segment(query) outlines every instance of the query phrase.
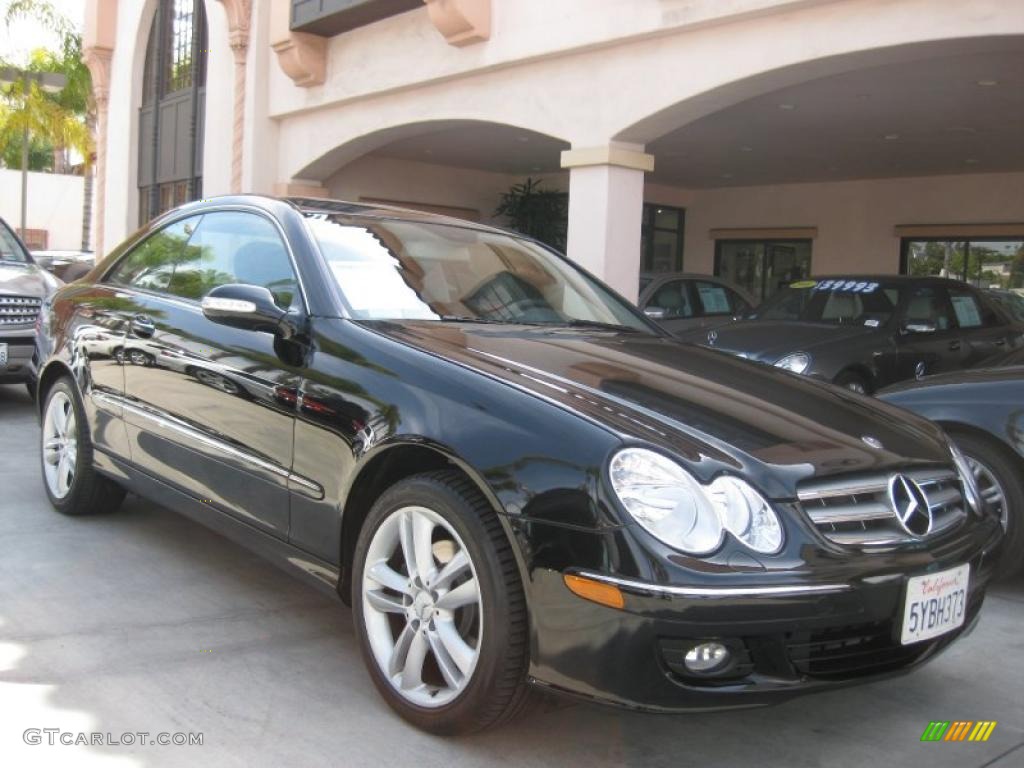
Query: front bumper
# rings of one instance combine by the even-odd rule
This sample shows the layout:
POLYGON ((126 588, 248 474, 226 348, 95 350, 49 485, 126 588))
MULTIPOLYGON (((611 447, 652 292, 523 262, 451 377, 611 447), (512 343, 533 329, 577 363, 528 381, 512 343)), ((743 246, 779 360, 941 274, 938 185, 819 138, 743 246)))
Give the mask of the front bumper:
POLYGON ((974 627, 995 565, 1001 536, 998 525, 987 521, 971 526, 972 531, 932 551, 855 557, 819 581, 809 580, 806 572, 787 585, 777 579, 747 582, 751 590, 707 584, 699 589, 613 576, 625 596, 625 609, 618 610, 583 600, 564 587, 562 571, 534 569, 528 591, 531 595, 533 630, 532 679, 540 686, 604 703, 648 711, 675 712, 765 706, 807 693, 877 680, 909 671, 928 661, 974 627), (957 630, 928 641, 901 646, 900 633, 907 578, 943 570, 970 562, 971 572, 964 625, 957 630), (698 641, 724 641, 737 660, 727 678, 699 678, 688 673, 682 663, 686 651, 698 641))
POLYGON ((7 329, 0 333, 0 343, 7 344, 7 364, 0 363, 0 384, 18 383, 28 381, 32 378, 32 371, 31 362, 34 351, 34 329, 30 327, 25 331, 7 329))

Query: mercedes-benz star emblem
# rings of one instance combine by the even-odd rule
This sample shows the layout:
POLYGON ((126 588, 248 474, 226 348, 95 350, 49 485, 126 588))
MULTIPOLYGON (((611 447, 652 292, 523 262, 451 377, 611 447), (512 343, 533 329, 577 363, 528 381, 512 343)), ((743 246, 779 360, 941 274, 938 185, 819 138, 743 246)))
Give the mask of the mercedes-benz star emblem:
POLYGON ((916 482, 902 474, 896 474, 890 478, 888 489, 889 498, 895 515, 903 528, 910 534, 917 537, 927 536, 932 527, 933 519, 927 499, 922 489, 916 482))
POLYGON ((707 337, 708 344, 713 346, 717 342, 718 334, 716 330, 712 330, 708 332, 707 337))

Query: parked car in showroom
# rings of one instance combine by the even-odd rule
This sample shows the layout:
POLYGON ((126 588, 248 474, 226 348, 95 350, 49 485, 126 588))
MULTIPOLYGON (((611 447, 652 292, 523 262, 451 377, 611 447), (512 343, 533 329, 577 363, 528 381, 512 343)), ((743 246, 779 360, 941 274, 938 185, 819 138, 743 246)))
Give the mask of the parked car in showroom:
POLYGON ((460 733, 497 725, 526 706, 531 686, 636 709, 666 711, 755 706, 905 672, 935 657, 976 623, 1003 536, 999 520, 984 509, 964 459, 938 427, 903 410, 716 352, 683 345, 579 267, 534 241, 488 227, 422 213, 340 202, 239 196, 190 203, 157 219, 45 304, 36 363, 42 428, 40 450, 44 491, 58 512, 78 516, 115 508, 127 489, 159 502, 242 542, 349 603, 369 676, 389 705, 410 722, 436 733, 460 733), (110 335, 164 345, 235 380, 258 380, 246 398, 199 381, 180 364, 125 365, 110 353, 110 335))
POLYGON ((1024 346, 1024 323, 1015 320, 980 291, 961 282, 942 278, 885 276, 841 276, 797 281, 773 296, 744 320, 716 329, 681 334, 679 338, 867 394, 893 383, 936 373, 967 368, 998 352, 1024 346))
POLYGON ((721 326, 749 313, 756 305, 756 301, 744 291, 716 277, 686 273, 641 273, 642 288, 638 304, 645 314, 667 330, 673 333, 721 326))
POLYGON ((879 392, 878 397, 892 404, 905 408, 940 424, 964 454, 983 499, 1000 518, 1006 535, 1000 571, 1001 575, 1012 575, 1020 572, 1024 563, 1024 350, 1018 350, 987 361, 986 367, 926 377, 919 381, 902 383, 879 392))
POLYGON ((34 348, 35 326, 43 299, 54 292, 63 283, 36 265, 21 240, 4 220, 0 218, 0 384, 28 382, 31 374, 30 362, 34 348))

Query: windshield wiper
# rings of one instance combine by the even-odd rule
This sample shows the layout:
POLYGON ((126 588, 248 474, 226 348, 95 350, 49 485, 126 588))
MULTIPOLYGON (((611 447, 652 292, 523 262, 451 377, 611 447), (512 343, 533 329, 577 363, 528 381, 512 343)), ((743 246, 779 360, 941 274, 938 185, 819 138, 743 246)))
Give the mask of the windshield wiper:
POLYGON ((446 322, 461 322, 470 323, 493 324, 511 324, 510 321, 488 318, 454 315, 441 315, 433 321, 446 322))
POLYGON ((623 332, 639 333, 643 332, 641 329, 625 325, 591 320, 579 319, 567 319, 567 320, 555 323, 550 323, 550 325, 571 327, 578 328, 592 328, 623 332))

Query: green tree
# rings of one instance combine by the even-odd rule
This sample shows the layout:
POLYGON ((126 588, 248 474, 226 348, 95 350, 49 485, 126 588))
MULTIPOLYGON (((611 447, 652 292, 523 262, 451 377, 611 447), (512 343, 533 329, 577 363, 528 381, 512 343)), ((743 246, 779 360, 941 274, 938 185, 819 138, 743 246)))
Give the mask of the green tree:
POLYGON ((568 206, 568 194, 543 187, 543 180, 528 178, 523 182, 514 185, 503 194, 494 215, 505 217, 512 229, 542 242, 560 251, 565 251, 566 242, 568 206))
MULTIPOLYGON (((95 108, 92 99, 90 74, 82 59, 82 39, 79 30, 47 0, 8 0, 3 6, 3 20, 8 27, 17 20, 32 19, 53 32, 59 41, 58 50, 39 49, 32 52, 29 62, 21 67, 34 72, 61 73, 66 79, 66 85, 58 94, 48 94, 33 84, 26 95, 22 82, 13 84, 4 90, 0 104, 0 157, 8 167, 19 167, 23 131, 27 127, 31 138, 29 168, 67 172, 69 151, 75 151, 84 158, 86 178, 83 212, 83 249, 88 246, 91 203, 91 165, 94 149, 95 108), (47 147, 52 157, 49 164, 42 164, 38 153, 47 147)), ((14 64, 0 58, 0 66, 14 64)))

